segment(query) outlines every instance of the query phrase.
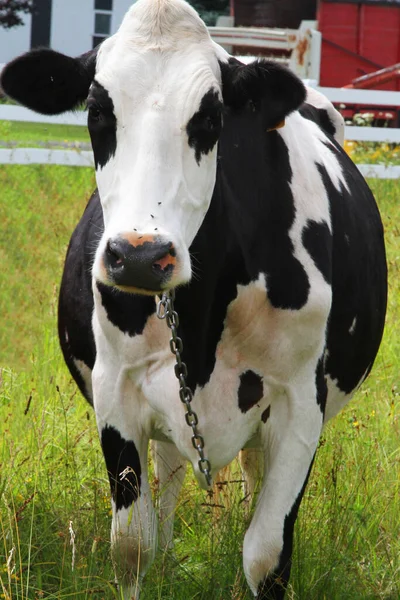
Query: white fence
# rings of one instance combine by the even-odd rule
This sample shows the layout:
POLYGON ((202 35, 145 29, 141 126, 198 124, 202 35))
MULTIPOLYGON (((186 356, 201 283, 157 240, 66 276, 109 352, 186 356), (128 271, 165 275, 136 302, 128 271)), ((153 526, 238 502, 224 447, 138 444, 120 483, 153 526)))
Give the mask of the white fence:
MULTIPOLYGON (((74 166, 90 166, 94 164, 92 152, 78 149, 68 150, 56 150, 37 148, 1 148, 0 153, 0 164, 54 164, 74 166)), ((315 87, 333 102, 344 104, 354 104, 372 106, 381 106, 396 107, 400 106, 400 92, 360 90, 315 87)), ((55 116, 40 115, 22 107, 7 105, 0 105, 0 120, 31 122, 37 122, 47 124, 56 124, 86 126, 86 114, 82 112, 71 113, 55 116)), ((400 143, 400 129, 376 127, 366 127, 346 126, 345 133, 346 140, 400 143)), ((400 166, 372 165, 357 165, 364 176, 395 179, 400 177, 400 166)))

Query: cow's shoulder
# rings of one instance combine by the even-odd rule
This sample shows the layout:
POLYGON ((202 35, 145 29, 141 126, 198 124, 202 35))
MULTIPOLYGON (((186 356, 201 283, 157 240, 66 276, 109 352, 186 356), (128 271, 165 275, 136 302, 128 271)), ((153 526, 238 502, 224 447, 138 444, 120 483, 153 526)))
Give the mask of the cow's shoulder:
POLYGON ((331 102, 322 94, 316 90, 306 86, 307 93, 306 100, 299 110, 303 117, 313 121, 322 129, 331 136, 342 146, 344 142, 344 130, 345 126, 343 117, 335 108, 331 102))

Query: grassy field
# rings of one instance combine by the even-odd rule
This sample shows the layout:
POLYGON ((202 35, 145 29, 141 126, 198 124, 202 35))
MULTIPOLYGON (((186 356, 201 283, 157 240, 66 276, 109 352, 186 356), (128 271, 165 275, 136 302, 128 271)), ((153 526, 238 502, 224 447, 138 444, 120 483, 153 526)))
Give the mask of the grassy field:
MULTIPOLYGON (((1 340, 0 361, 0 597, 11 600, 119 598, 113 580, 109 551, 110 510, 107 481, 92 411, 80 397, 63 364, 55 335, 56 300, 66 243, 94 186, 93 174, 88 168, 0 166, 0 185, 2 189, 0 247, 1 256, 0 283, 1 340)), ((290 600, 398 600, 400 596, 400 525, 399 336, 396 329, 400 316, 400 249, 399 208, 400 184, 396 181, 370 181, 385 222, 390 274, 390 291, 386 335, 372 374, 349 407, 325 430, 297 524, 290 600)), ((176 515, 176 543, 174 552, 160 555, 147 577, 142 600, 250 600, 241 567, 241 548, 247 523, 237 468, 234 464, 229 483, 220 486, 211 497, 198 490, 189 472, 176 515)))
POLYGON ((2 317, 2 332, 0 350, 0 364, 16 368, 27 367, 32 359, 32 353, 45 332, 53 329, 57 298, 57 290, 69 236, 80 217, 87 201, 95 186, 94 175, 92 169, 55 166, 0 166, 0 188, 3 192, 0 204, 0 261, 3 267, 0 271, 0 313, 2 317))

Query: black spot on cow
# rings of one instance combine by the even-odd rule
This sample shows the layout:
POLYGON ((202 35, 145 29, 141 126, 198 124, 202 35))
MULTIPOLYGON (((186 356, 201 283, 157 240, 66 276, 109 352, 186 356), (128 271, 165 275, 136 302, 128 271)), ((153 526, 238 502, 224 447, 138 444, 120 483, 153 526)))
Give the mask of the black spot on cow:
POLYGON ((264 422, 262 423, 266 423, 270 416, 270 406, 268 406, 263 412, 261 416, 261 420, 264 422))
POLYGON ((213 149, 218 140, 221 131, 222 105, 216 90, 210 89, 202 98, 199 109, 192 117, 189 121, 186 127, 188 138, 189 146, 194 149, 196 161, 199 165, 202 155, 207 154, 213 149))
POLYGON ((326 109, 317 108, 308 103, 304 103, 299 110, 300 114, 305 118, 314 122, 327 134, 333 138, 336 133, 336 128, 330 117, 326 109))
POLYGON ((109 95, 108 91, 99 83, 95 80, 91 86, 87 100, 88 112, 88 127, 91 139, 96 169, 100 167, 104 167, 111 158, 115 155, 117 142, 116 137, 116 131, 117 123, 115 115, 113 102, 109 95))
POLYGON ((97 282, 96 284, 101 296, 101 302, 106 311, 108 319, 123 332, 133 336, 142 334, 148 319, 156 310, 156 306, 154 298, 150 297, 143 297, 133 294, 122 292, 113 287, 97 282))
POLYGON ((229 180, 230 184, 230 214, 226 210, 223 215, 228 221, 234 232, 245 261, 245 265, 250 281, 257 280, 261 271, 266 274, 266 284, 269 301, 275 308, 297 310, 301 308, 307 303, 310 286, 308 278, 303 266, 294 255, 294 247, 289 234, 295 218, 294 200, 290 185, 292 180, 292 173, 288 149, 282 137, 275 131, 266 135, 262 128, 262 118, 252 117, 255 121, 252 131, 253 135, 249 136, 249 116, 241 114, 227 114, 224 119, 225 124, 220 139, 220 168, 224 170, 224 183, 229 180), (237 198, 246 198, 246 202, 237 203, 237 198), (255 263, 254 256, 259 257, 255 263))
POLYGON ((325 366, 325 373, 335 380, 340 390, 349 394, 356 388, 367 369, 371 368, 382 337, 387 296, 386 278, 387 273, 384 249, 383 230, 378 211, 370 189, 347 155, 339 155, 339 149, 328 146, 336 154, 343 170, 343 177, 347 184, 342 183, 339 189, 335 186, 326 170, 321 164, 318 167, 330 204, 332 231, 332 306, 328 324, 327 341, 326 347, 328 351, 325 366), (357 326, 352 336, 348 334, 357 313, 357 326), (349 237, 352 241, 350 246, 347 241, 349 237))
POLYGON ((309 220, 303 230, 302 237, 302 241, 304 246, 327 283, 331 285, 332 277, 332 237, 327 223, 309 220))
POLYGON ((290 185, 292 178, 288 149, 281 136, 276 132, 271 132, 269 136, 264 136, 272 142, 267 142, 269 147, 267 152, 270 156, 270 176, 269 189, 265 191, 268 202, 268 208, 264 210, 265 220, 264 225, 266 229, 261 243, 265 248, 264 252, 259 248, 260 255, 264 255, 264 260, 268 298, 275 308, 295 310, 299 310, 307 303, 310 286, 308 278, 303 266, 294 255, 294 248, 289 233, 295 218, 295 210, 293 197, 290 185), (279 174, 279 190, 275 187, 273 170, 279 174), (279 203, 274 201, 279 197, 279 203), (276 158, 272 158, 276 151, 276 158))
POLYGON ((252 371, 248 370, 240 375, 240 380, 238 392, 238 402, 240 410, 245 413, 258 403, 262 398, 264 393, 263 388, 263 381, 261 377, 252 371))
POLYGON ((141 477, 141 468, 139 456, 135 444, 131 441, 125 440, 115 428, 111 426, 106 426, 101 433, 101 443, 110 483, 112 497, 116 505, 117 510, 124 508, 128 508, 132 503, 136 501, 140 493, 141 477))
POLYGON ((323 416, 325 413, 326 404, 328 391, 326 379, 324 369, 324 360, 322 356, 318 362, 316 372, 316 378, 317 402, 320 408, 323 416))

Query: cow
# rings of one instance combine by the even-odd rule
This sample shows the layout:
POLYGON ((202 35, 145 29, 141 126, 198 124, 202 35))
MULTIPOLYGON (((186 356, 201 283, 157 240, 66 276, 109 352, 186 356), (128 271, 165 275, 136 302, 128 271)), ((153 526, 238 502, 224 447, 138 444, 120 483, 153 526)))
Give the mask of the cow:
POLYGON ((69 243, 59 298, 59 335, 64 358, 83 395, 93 406, 111 489, 112 515, 111 539, 114 568, 124 598, 138 598, 141 582, 154 557, 158 541, 166 549, 173 543, 173 513, 188 461, 201 487, 244 448, 248 481, 254 481, 262 456, 262 481, 254 513, 243 544, 243 567, 252 595, 259 600, 284 598, 290 574, 294 525, 324 424, 341 410, 371 370, 382 337, 386 308, 387 274, 382 223, 370 189, 339 143, 343 136, 343 121, 330 103, 315 91, 308 91, 294 73, 270 60, 256 60, 245 66, 212 41, 198 13, 183 0, 139 0, 128 11, 117 33, 92 50, 74 59, 49 49, 32 50, 5 66, 0 83, 9 97, 43 114, 63 113, 87 102, 88 124, 95 161, 97 187, 69 243), (159 298, 169 303, 173 289, 184 363, 187 367, 184 384, 192 390, 198 435, 204 442, 204 462, 192 442, 180 395, 168 326, 156 315, 159 298), (161 495, 159 508, 160 536, 151 496, 147 460, 151 439, 161 495))

